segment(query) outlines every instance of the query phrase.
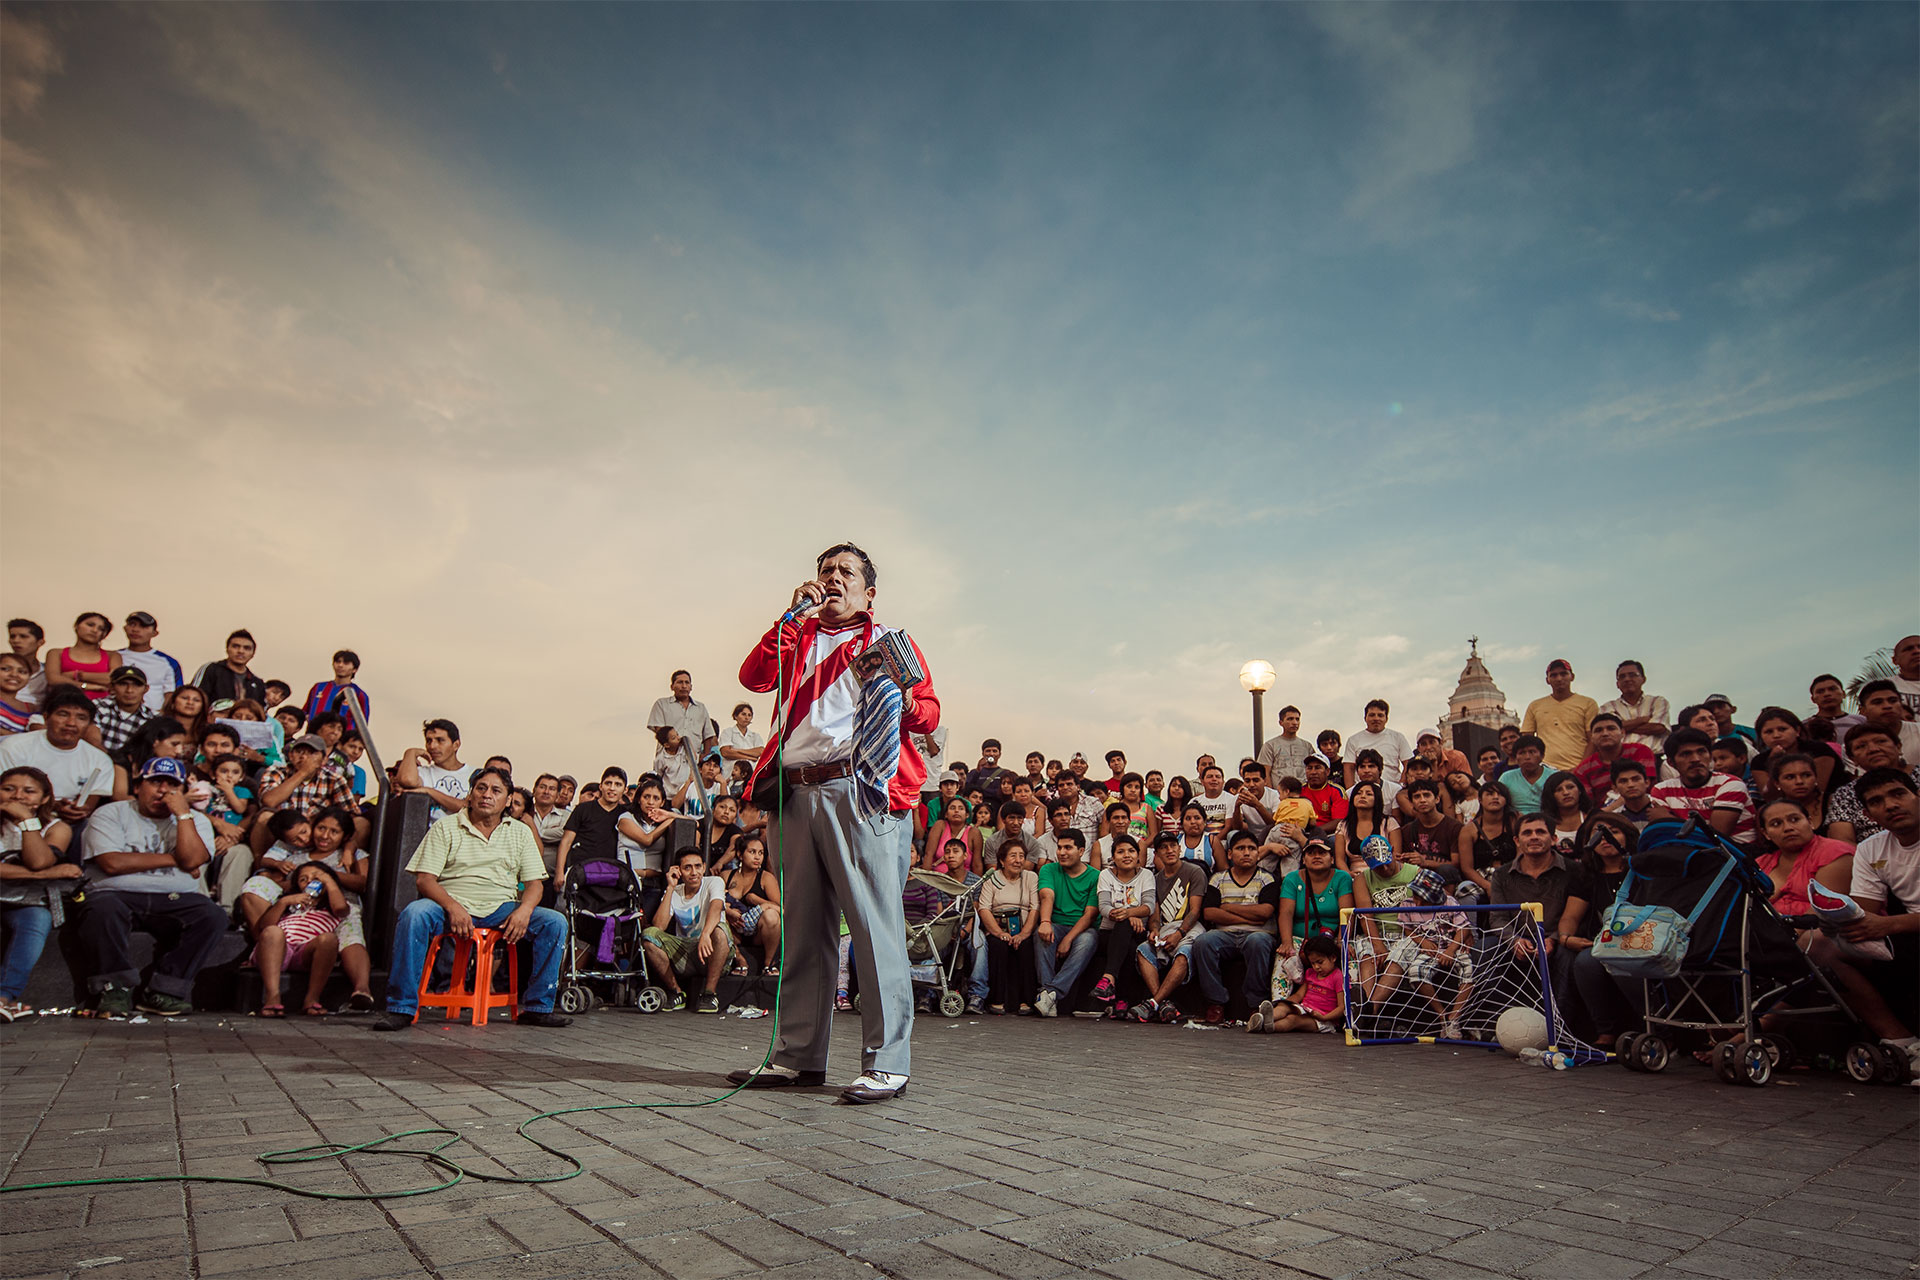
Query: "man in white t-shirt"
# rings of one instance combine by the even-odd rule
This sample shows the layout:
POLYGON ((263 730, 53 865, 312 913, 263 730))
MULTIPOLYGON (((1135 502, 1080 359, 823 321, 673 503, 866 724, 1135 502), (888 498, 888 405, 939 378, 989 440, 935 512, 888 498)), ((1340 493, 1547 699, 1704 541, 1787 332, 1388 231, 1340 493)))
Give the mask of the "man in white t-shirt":
POLYGON ((1906 709, 1909 720, 1920 720, 1920 635, 1906 635, 1895 645, 1892 657, 1895 672, 1892 681, 1906 709))
POLYGON ((465 808, 469 787, 468 771, 459 759, 460 735, 456 723, 443 718, 429 721, 423 728, 424 746, 408 748, 397 763, 396 780, 400 791, 424 793, 433 801, 433 816, 435 820, 465 808))
POLYGON ((1862 1018, 1870 1023, 1886 1042, 1908 1053, 1913 1074, 1920 1077, 1920 1041, 1910 1033, 1920 1022, 1920 875, 1920 791, 1909 774, 1898 768, 1870 769, 1855 785, 1867 815, 1882 831, 1860 842, 1854 856, 1850 895, 1867 914, 1841 928, 1841 936, 1849 942, 1864 943, 1883 939, 1892 949, 1892 961, 1858 966, 1891 1011, 1891 1021, 1877 1016, 1878 1010, 1855 1008, 1862 1018))
POLYGON ((1351 735, 1344 745, 1342 756, 1346 786, 1350 789, 1356 779, 1355 763, 1361 750, 1371 749, 1379 753, 1382 764, 1382 779, 1397 788, 1400 784, 1401 765, 1413 754, 1413 746, 1404 735, 1387 727, 1390 709, 1386 700, 1376 698, 1367 703, 1364 710, 1366 728, 1351 735))
POLYGON ((21 766, 35 767, 47 774, 55 796, 53 808, 58 817, 71 824, 85 820, 113 792, 114 768, 110 757, 82 739, 94 718, 93 703, 79 689, 64 685, 51 690, 42 708, 45 727, 0 738, 0 770, 21 766))
POLYGON ((126 617, 124 627, 129 645, 120 651, 123 666, 139 667, 148 678, 144 702, 149 711, 159 712, 167 695, 181 686, 184 680, 182 667, 175 657, 152 647, 152 642, 159 629, 152 614, 137 610, 126 617))
POLYGON ((1191 798, 1193 803, 1198 805, 1207 813, 1207 830, 1210 835, 1224 839, 1228 822, 1236 805, 1236 798, 1224 790, 1225 776, 1220 765, 1208 763, 1201 772, 1202 793, 1191 798))
POLYGON ((1903 760, 1909 768, 1920 768, 1920 723, 1907 718, 1897 685, 1891 680, 1881 679, 1868 682, 1861 687, 1858 698, 1858 705, 1865 722, 1877 726, 1898 739, 1903 760))
POLYGON ((925 798, 938 793, 938 781, 945 769, 947 736, 947 729, 942 725, 930 732, 912 735, 911 741, 926 766, 926 778, 922 788, 922 796, 925 798))
POLYGON ((676 865, 668 873, 669 887, 656 908, 652 924, 643 931, 643 946, 652 974, 669 991, 668 1011, 686 1007, 687 999, 680 986, 681 979, 702 982, 693 1002, 694 1013, 718 1014, 717 982, 734 958, 734 943, 725 919, 726 884, 720 877, 706 875, 705 857, 699 849, 686 849, 677 854, 676 865))
POLYGON ((647 720, 647 728, 653 731, 666 726, 675 729, 689 742, 698 744, 697 755, 720 742, 706 705, 693 699, 691 675, 684 669, 675 671, 670 678, 671 695, 654 701, 647 720))

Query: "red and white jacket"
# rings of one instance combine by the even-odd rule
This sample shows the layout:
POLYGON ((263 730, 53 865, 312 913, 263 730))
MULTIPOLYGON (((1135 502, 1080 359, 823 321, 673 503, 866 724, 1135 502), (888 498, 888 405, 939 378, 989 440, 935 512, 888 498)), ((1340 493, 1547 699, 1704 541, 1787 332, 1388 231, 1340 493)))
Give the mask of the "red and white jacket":
MULTIPOLYGON (((850 668, 852 660, 867 649, 877 637, 895 629, 876 624, 870 613, 863 613, 844 626, 826 629, 817 618, 775 624, 745 659, 738 675, 742 685, 753 692, 774 692, 783 656, 785 704, 776 708, 767 747, 760 756, 749 785, 749 792, 779 757, 788 769, 851 759, 860 687, 850 668)), ((911 690, 913 704, 902 717, 899 766, 889 787, 889 809, 897 813, 917 806, 927 770, 909 735, 930 733, 940 725, 940 705, 925 656, 909 636, 927 678, 911 690)))

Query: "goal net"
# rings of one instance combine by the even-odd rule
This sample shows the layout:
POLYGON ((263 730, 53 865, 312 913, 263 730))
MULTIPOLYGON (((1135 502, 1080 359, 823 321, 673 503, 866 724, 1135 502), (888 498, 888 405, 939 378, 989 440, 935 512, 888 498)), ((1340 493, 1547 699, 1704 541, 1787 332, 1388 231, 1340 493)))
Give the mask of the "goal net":
POLYGON ((1439 1043, 1502 1048, 1495 1029, 1509 1010, 1533 1011, 1537 1020, 1518 1015, 1508 1020, 1509 1035, 1533 1025, 1535 1047, 1564 1055, 1570 1064, 1605 1061, 1607 1054, 1578 1040, 1567 1028, 1554 993, 1539 904, 1443 905, 1344 909, 1339 940, 1346 985, 1346 1031, 1348 1044, 1439 1043))

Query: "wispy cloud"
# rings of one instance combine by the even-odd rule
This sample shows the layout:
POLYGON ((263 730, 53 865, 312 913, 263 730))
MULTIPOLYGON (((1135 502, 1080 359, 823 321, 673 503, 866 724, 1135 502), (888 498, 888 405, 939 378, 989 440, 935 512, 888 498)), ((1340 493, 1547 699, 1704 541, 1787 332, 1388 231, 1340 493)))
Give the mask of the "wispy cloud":
POLYGON ((49 78, 63 70, 64 62, 50 23, 13 8, 0 9, 0 104, 6 111, 32 114, 38 109, 49 78))

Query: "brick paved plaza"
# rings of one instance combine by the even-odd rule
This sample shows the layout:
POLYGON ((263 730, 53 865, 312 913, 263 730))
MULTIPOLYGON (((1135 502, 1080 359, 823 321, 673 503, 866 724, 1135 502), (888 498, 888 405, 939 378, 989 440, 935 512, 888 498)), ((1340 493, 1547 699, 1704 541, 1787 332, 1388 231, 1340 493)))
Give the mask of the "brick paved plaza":
MULTIPOLYGON (((36 1193, 0 1198, 0 1272, 9 1277, 440 1277, 491 1280, 615 1272, 698 1278, 759 1274, 973 1280, 1091 1274, 1117 1278, 1393 1277, 1876 1276, 1915 1273, 1920 1179, 1916 1092, 1800 1073, 1764 1091, 1727 1087, 1690 1062, 1656 1078, 1605 1067, 1551 1074, 1479 1052, 1410 1048, 1349 1049, 1328 1038, 1088 1023, 920 1020, 910 1095, 891 1106, 832 1106, 833 1091, 751 1093, 711 1109, 573 1117, 540 1130, 588 1165, 582 1178, 535 1188, 469 1183, 437 1196, 333 1205, 254 1188, 203 1186, 36 1193)), ((513 1138, 511 1126, 531 1110, 614 1100, 693 1100, 713 1093, 720 1071, 757 1059, 769 1022, 601 1011, 560 1032, 437 1025, 383 1038, 357 1020, 263 1022, 201 1014, 181 1024, 113 1025, 48 1017, 0 1029, 8 1183, 138 1172, 259 1173, 255 1152, 444 1123, 520 1172, 549 1172, 556 1164, 513 1138)), ((369 1190, 425 1181, 418 1162, 362 1157, 354 1170, 369 1190)), ((290 1174, 299 1184, 349 1189, 353 1180, 330 1166, 290 1174)), ((855 1039, 843 1027, 833 1079, 851 1075, 855 1039)))

